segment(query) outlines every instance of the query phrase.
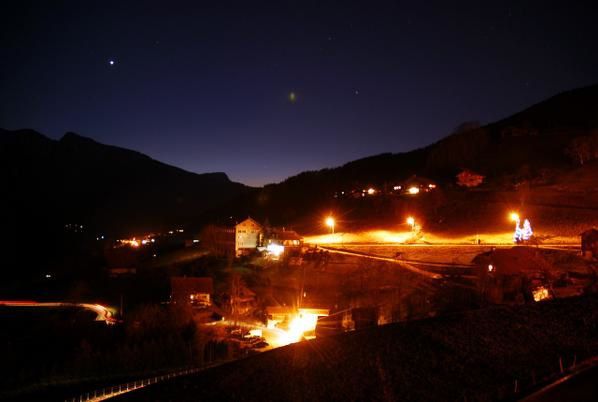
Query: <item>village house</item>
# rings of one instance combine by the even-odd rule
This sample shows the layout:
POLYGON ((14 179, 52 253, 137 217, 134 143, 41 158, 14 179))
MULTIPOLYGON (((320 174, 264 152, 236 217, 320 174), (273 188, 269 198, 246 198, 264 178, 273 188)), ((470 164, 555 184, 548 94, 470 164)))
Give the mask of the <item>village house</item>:
POLYGON ((230 255, 237 257, 250 254, 256 250, 261 244, 263 240, 263 230, 261 225, 249 216, 248 218, 234 225, 224 226, 208 226, 203 229, 201 236, 201 241, 204 247, 208 248, 217 255, 230 255))
POLYGON ((266 246, 269 244, 277 244, 285 247, 286 248, 301 247, 303 244, 303 238, 296 232, 292 230, 286 230, 284 228, 280 229, 272 229, 267 232, 264 238, 264 245, 266 246))
POLYGON ((250 254, 255 251, 262 241, 263 237, 263 229, 260 223, 249 217, 235 226, 235 256, 239 257, 240 256, 250 254))
POLYGON ((171 291, 171 303, 184 305, 185 304, 195 307, 207 307, 211 305, 211 295, 213 292, 213 280, 209 277, 170 277, 171 291))

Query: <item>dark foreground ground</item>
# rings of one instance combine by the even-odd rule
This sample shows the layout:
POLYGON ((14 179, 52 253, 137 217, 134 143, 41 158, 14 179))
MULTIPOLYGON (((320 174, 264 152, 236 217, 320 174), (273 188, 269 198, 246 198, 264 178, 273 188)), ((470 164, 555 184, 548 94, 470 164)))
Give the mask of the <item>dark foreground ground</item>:
POLYGON ((349 400, 422 401, 427 400, 460 401, 513 399, 515 387, 520 393, 560 370, 559 358, 565 369, 574 363, 598 354, 598 298, 594 295, 516 307, 500 307, 457 314, 437 318, 383 326, 292 345, 216 368, 195 376, 186 377, 155 385, 121 396, 119 400, 138 401, 197 401, 201 400, 260 401, 345 401, 349 400))

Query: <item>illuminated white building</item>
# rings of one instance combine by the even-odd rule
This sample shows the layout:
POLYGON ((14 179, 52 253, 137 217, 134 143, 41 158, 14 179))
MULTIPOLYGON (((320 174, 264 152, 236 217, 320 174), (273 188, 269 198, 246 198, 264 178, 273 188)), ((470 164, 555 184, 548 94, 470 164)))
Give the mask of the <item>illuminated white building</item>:
POLYGON ((250 253, 256 250, 261 241, 261 237, 263 232, 262 226, 252 218, 249 217, 235 226, 235 256, 239 256, 250 253))

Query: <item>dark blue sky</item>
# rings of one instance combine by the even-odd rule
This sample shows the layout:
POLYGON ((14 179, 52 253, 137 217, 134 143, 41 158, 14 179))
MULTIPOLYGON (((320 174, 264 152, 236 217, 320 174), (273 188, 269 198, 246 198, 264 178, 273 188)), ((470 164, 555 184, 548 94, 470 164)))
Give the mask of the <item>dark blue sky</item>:
POLYGON ((1 6, 0 128, 33 128, 55 139, 72 130, 101 142, 138 150, 156 159, 194 172, 225 171, 233 180, 256 186, 277 181, 302 171, 339 165, 354 159, 378 153, 407 151, 441 139, 462 121, 477 120, 486 123, 505 117, 561 91, 598 82, 597 14, 592 2, 503 1, 479 2, 322 1, 232 2, 220 1, 117 1, 25 1, 1 6), (288 100, 291 92, 296 93, 296 102, 288 100))

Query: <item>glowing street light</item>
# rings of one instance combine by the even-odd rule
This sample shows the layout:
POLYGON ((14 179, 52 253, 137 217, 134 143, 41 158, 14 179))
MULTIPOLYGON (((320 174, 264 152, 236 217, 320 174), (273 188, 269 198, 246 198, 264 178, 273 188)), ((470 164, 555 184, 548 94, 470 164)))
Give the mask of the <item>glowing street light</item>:
POLYGON ((515 222, 519 221, 520 218, 518 213, 514 212, 511 212, 509 216, 510 220, 515 222))
POLYGON ((418 194, 420 191, 419 187, 413 186, 409 188, 408 191, 409 194, 414 195, 418 194))
POLYGON ((332 217, 330 216, 326 218, 325 222, 326 226, 330 227, 331 229, 331 233, 334 234, 335 223, 335 219, 332 217))
POLYGON ((406 221, 408 225, 409 224, 411 227, 412 232, 414 229, 415 223, 415 219, 413 217, 409 216, 406 221))

